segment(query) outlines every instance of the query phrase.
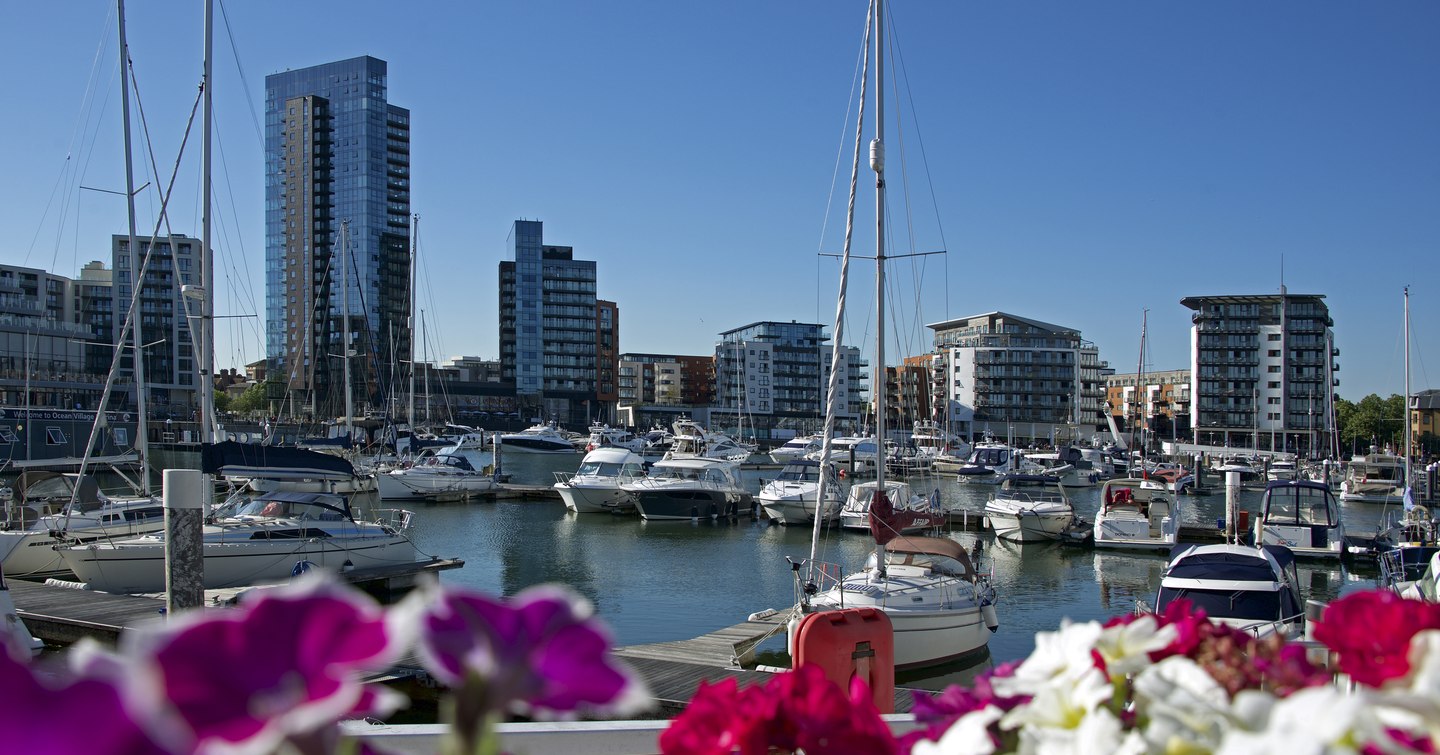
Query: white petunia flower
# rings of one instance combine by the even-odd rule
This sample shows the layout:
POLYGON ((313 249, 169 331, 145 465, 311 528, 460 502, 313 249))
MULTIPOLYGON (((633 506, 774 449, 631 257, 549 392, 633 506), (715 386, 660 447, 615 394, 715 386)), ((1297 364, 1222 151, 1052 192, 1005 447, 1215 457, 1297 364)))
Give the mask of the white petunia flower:
POLYGON ((1158 622, 1154 616, 1145 616, 1127 624, 1116 625, 1103 629, 1095 644, 1095 648, 1104 660, 1108 671, 1112 678, 1137 673, 1151 665, 1149 654, 1166 649, 1178 639, 1178 630, 1174 624, 1158 627, 1158 622))
POLYGON ((1362 696, 1344 692, 1330 685, 1305 689, 1275 702, 1263 727, 1247 728, 1235 725, 1225 732, 1216 755, 1241 755, 1282 752, 1288 755, 1304 755, 1308 753, 1354 752, 1356 726, 1363 715, 1365 702, 1362 696))
POLYGON ((1087 716, 1110 700, 1113 694, 1113 687, 1098 669, 1092 668, 1076 677, 1059 676, 1036 692, 1029 703, 1013 709, 1001 720, 1001 728, 1006 729, 1037 727, 1041 728, 1072 729, 1078 728, 1087 716))
POLYGON ((1182 656, 1174 656, 1148 667, 1134 678, 1134 687, 1138 712, 1149 721, 1144 732, 1145 739, 1158 751, 1209 751, 1218 746, 1226 729, 1231 723, 1229 696, 1220 684, 1195 662, 1182 656))
POLYGON ((912 750, 912 755, 944 755, 948 753, 958 753, 968 755, 992 755, 996 750, 988 728, 1003 715, 1003 711, 994 705, 990 705, 985 708, 967 713, 951 725, 938 741, 924 740, 915 744, 912 750))
POLYGON ((1140 755, 1147 751, 1146 743, 1134 732, 1126 733, 1119 719, 1108 710, 1101 708, 1084 717, 1077 727, 1071 729, 1028 726, 1020 731, 1018 752, 1022 755, 1091 755, 1097 753, 1105 755, 1140 755))
POLYGON ((1062 622, 1060 630, 1056 632, 1040 632, 1036 634, 1036 647, 1030 656, 1018 666, 1012 676, 992 678, 991 683, 997 694, 1008 697, 1037 694, 1054 680, 1064 678, 1075 679, 1095 668, 1092 652, 1101 633, 1099 622, 1072 623, 1067 619, 1062 622))

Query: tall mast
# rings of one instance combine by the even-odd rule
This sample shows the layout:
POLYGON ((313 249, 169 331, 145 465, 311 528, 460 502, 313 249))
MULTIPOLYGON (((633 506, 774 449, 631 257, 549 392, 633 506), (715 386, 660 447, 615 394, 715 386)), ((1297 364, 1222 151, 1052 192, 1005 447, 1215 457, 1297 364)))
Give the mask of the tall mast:
POLYGON ((200 384, 201 444, 211 444, 215 442, 213 401, 214 393, 213 368, 214 364, 213 311, 213 257, 211 247, 212 214, 211 209, 212 178, 211 173, 212 160, 213 76, 213 1, 207 0, 204 7, 204 35, 202 139, 202 247, 199 263, 202 288, 200 299, 200 384))
MULTIPOLYGON (((418 426, 415 415, 415 340, 416 332, 415 312, 417 300, 416 293, 416 273, 418 266, 418 238, 420 218, 417 213, 413 218, 413 233, 410 263, 410 297, 407 320, 409 351, 408 359, 410 367, 409 372, 409 392, 406 416, 410 426, 412 440, 414 438, 418 426)), ((412 452, 416 449, 412 445, 412 452)))
MULTIPOLYGON (((885 415, 885 309, 884 304, 885 282, 885 224, 884 133, 885 116, 883 91, 884 69, 884 1, 877 0, 875 14, 875 65, 876 83, 875 136, 870 145, 870 166, 876 177, 876 307, 877 313, 876 356, 874 384, 874 400, 876 419, 877 462, 876 467, 877 494, 886 496, 885 479, 885 440, 886 436, 885 415)), ((877 566, 884 568, 884 545, 877 545, 877 566)))
POLYGON ((351 391, 350 312, 348 290, 348 235, 349 221, 342 222, 341 239, 341 260, 340 264, 341 286, 342 353, 345 408, 345 426, 347 443, 353 441, 353 399, 351 391))
MULTIPOLYGON (((131 153, 131 128, 130 124, 128 50, 125 21, 124 0, 117 0, 117 7, 122 98, 122 119, 124 140, 128 229, 128 248, 131 261, 132 301, 138 297, 142 290, 143 257, 137 241, 133 161, 131 153)), ((138 318, 130 316, 133 350, 132 361, 137 410, 137 440, 148 441, 148 429, 142 329, 138 318)), ((147 446, 136 444, 141 450, 142 473, 141 478, 141 493, 148 495, 150 491, 150 465, 147 446)), ((97 416, 97 423, 103 419, 97 416)), ((135 307, 128 307, 133 312, 135 307)))
POLYGON ((1411 459, 1412 441, 1412 427, 1410 405, 1411 398, 1410 373, 1410 312, 1408 290, 1408 285, 1404 290, 1404 329, 1405 333, 1404 388, 1405 392, 1404 401, 1404 448, 1405 500, 1408 508, 1412 494, 1412 463, 1411 459))

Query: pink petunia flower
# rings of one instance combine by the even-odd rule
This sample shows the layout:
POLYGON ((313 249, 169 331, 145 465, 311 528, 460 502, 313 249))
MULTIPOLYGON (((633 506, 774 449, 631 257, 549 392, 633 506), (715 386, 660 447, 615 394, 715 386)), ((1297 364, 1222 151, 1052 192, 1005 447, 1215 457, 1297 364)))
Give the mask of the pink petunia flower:
POLYGON ((175 619, 157 631, 139 634, 129 650, 134 672, 130 695, 166 698, 169 723, 191 734, 196 749, 219 748, 231 752, 270 752, 288 737, 312 735, 347 716, 390 713, 404 700, 395 693, 379 688, 367 689, 360 675, 389 668, 405 650, 405 643, 388 629, 381 607, 365 595, 319 572, 290 585, 270 589, 233 610, 197 611, 175 619))
POLYGON ((1339 669, 1357 682, 1378 688, 1390 680, 1405 676, 1410 670, 1408 655, 1411 639, 1423 629, 1440 629, 1440 606, 1420 601, 1405 599, 1390 591, 1368 590, 1341 597, 1328 605, 1314 630, 1314 637, 1337 653, 1339 669))
POLYGON ((466 696, 482 695, 483 699, 461 700, 463 709, 491 712, 508 710, 525 713, 565 714, 590 711, 624 712, 640 708, 648 697, 641 682, 611 653, 608 631, 593 615, 589 602, 570 590, 556 586, 540 586, 526 590, 508 600, 453 588, 435 589, 408 607, 419 608, 417 653, 423 665, 436 678, 466 696))
POLYGON ((4 732, 4 747, 7 752, 101 755, 126 755, 165 752, 166 748, 150 736, 140 722, 145 716, 127 706, 117 683, 103 675, 74 674, 69 670, 28 665, 4 652, 0 652, 0 685, 5 701, 0 707, 0 731, 4 732))
POLYGON ((738 749, 744 755, 761 755, 778 752, 879 754, 896 752, 896 742, 873 704, 868 687, 859 678, 853 680, 848 697, 815 666, 805 666, 773 677, 765 683, 740 690, 733 678, 716 685, 702 684, 684 713, 660 737, 662 753, 717 755, 738 749))

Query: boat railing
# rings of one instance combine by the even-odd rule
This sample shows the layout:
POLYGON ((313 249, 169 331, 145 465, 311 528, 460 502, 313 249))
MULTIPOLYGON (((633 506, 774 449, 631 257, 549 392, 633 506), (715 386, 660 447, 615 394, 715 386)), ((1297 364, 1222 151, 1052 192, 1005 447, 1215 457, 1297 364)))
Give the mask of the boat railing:
POLYGON ((414 513, 408 509, 388 508, 373 510, 376 523, 388 526, 401 533, 408 531, 412 525, 414 513))

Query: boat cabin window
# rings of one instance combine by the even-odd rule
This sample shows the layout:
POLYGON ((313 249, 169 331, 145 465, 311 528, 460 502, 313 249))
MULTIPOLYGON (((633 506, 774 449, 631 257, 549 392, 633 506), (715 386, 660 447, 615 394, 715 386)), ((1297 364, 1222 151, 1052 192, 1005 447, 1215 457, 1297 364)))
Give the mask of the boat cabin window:
POLYGON ((635 475, 640 473, 639 465, 633 463, 599 462, 582 462, 576 473, 577 476, 593 476, 612 477, 624 475, 635 475))
MULTIPOLYGON (((957 560, 943 555, 922 553, 900 553, 892 551, 886 551, 886 566, 912 566, 927 569, 936 574, 967 578, 973 577, 968 566, 957 560)), ((867 559, 866 569, 874 569, 876 562, 876 554, 872 552, 867 559)))
POLYGON ((1311 526, 1334 526, 1339 517, 1332 498, 1323 490, 1305 487, 1280 487, 1270 489, 1267 494, 1264 514, 1266 523, 1311 526))
POLYGON ((777 479, 784 481, 802 481, 819 482, 819 468, 816 466, 809 466, 799 467, 797 466, 784 468, 777 479))
POLYGON ((270 517, 298 519, 309 519, 323 521, 340 521, 346 517, 338 508, 317 503, 261 498, 257 498, 242 505, 236 512, 238 516, 270 517))
POLYGON ((1200 609, 1213 618, 1272 621, 1293 616, 1298 612, 1298 606, 1289 606, 1287 610, 1282 610, 1280 591, 1180 589, 1162 587, 1157 596, 1156 613, 1162 615, 1171 602, 1182 599, 1190 600, 1193 609, 1200 609))
POLYGON ((1001 448, 979 448, 974 451, 971 458, 971 463, 987 466, 999 466, 1007 463, 1009 456, 1009 450, 1001 448))

